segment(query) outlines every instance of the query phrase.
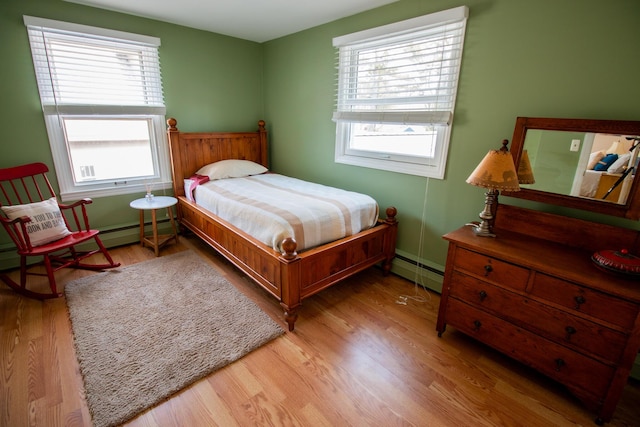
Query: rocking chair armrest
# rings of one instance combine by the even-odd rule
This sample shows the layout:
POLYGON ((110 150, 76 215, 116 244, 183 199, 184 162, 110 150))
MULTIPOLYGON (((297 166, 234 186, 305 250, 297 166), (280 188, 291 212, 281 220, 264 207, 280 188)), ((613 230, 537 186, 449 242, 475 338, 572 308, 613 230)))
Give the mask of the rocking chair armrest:
POLYGON ((28 216, 24 215, 11 220, 4 217, 0 217, 1 221, 8 225, 12 225, 16 223, 23 223, 25 224, 31 222, 31 218, 28 216))
POLYGON ((88 198, 83 198, 71 204, 66 204, 58 203, 59 208, 62 209, 72 209, 79 206, 90 204, 93 202, 92 199, 88 198))

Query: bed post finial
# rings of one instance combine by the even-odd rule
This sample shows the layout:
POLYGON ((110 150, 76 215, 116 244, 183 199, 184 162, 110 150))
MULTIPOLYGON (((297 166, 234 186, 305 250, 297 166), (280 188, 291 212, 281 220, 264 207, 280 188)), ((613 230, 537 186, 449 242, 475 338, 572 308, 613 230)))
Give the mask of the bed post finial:
POLYGON ((177 131, 177 120, 174 118, 170 118, 166 121, 168 126, 168 130, 170 131, 177 131))
POLYGON ((297 243, 294 238, 288 237, 283 240, 281 244, 282 250, 282 257, 287 260, 293 260, 298 256, 296 251, 297 247, 297 243))
POLYGON ((386 212, 387 218, 385 219, 385 223, 392 224, 397 222, 395 218, 397 214, 397 210, 395 207, 391 206, 386 208, 386 212))
POLYGON ((266 122, 264 120, 260 120, 258 121, 259 131, 264 131, 265 129, 266 122))

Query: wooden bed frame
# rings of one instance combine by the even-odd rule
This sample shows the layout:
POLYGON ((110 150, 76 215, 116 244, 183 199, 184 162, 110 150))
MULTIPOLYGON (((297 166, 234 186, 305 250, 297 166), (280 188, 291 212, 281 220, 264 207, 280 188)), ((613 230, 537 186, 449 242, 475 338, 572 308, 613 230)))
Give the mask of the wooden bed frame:
POLYGON ((368 230, 327 244, 297 253, 295 240, 289 238, 282 243, 283 253, 276 251, 194 203, 186 199, 183 180, 192 176, 201 167, 212 162, 227 159, 241 159, 250 160, 268 167, 267 133, 264 121, 258 121, 258 132, 223 132, 187 133, 178 131, 176 119, 167 119, 175 198, 178 198, 177 213, 180 225, 196 234, 266 290, 278 299, 284 310, 284 314, 289 330, 293 331, 302 300, 352 275, 381 262, 384 275, 388 274, 394 257, 397 232, 396 210, 393 206, 386 209, 387 218, 368 230))

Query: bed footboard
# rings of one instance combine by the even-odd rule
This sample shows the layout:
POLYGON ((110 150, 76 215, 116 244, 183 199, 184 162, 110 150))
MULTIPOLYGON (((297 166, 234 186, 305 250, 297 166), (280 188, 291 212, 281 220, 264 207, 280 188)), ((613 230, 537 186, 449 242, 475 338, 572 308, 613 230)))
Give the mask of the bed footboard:
POLYGON ((293 332, 302 300, 348 277, 374 265, 380 263, 385 275, 389 273, 394 256, 397 233, 396 209, 391 207, 386 210, 387 219, 378 221, 376 226, 357 234, 300 253, 296 252, 295 242, 291 239, 283 244, 283 253, 275 251, 233 226, 195 204, 180 195, 178 208, 180 224, 196 234, 272 295, 278 299, 284 311, 284 316, 289 330, 293 332))

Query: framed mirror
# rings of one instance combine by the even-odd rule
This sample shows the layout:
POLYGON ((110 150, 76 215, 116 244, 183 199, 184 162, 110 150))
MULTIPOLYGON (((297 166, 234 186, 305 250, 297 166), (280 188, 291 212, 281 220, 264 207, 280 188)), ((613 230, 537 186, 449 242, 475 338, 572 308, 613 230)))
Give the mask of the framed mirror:
POLYGON ((640 152, 640 121, 597 120, 517 117, 510 151, 518 168, 521 190, 517 192, 503 192, 503 195, 637 220, 640 216, 640 176, 638 172, 640 152))

